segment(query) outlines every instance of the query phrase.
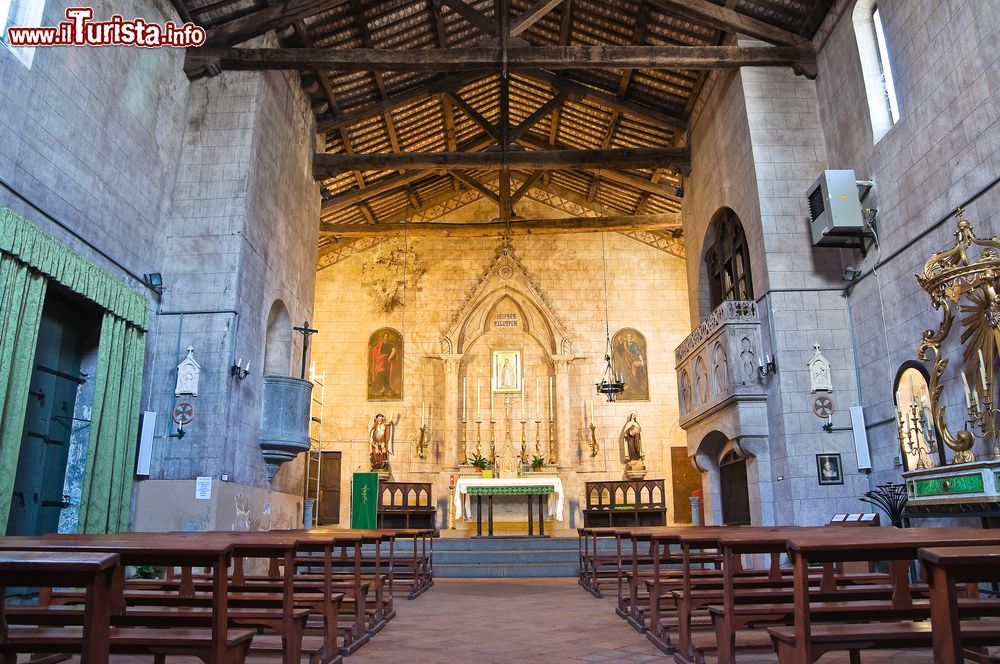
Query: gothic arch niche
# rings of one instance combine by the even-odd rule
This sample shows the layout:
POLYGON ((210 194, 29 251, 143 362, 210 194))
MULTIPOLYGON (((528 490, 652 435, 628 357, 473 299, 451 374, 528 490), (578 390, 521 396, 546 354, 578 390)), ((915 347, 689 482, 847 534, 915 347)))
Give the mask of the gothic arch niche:
POLYGON ((290 316, 286 307, 282 300, 278 299, 273 302, 268 317, 265 335, 264 374, 271 375, 286 376, 290 375, 292 345, 290 316))
POLYGON ((728 207, 722 207, 715 212, 707 229, 703 247, 703 258, 700 268, 699 293, 700 319, 704 320, 725 300, 753 300, 753 288, 748 241, 741 220, 734 210, 728 207))

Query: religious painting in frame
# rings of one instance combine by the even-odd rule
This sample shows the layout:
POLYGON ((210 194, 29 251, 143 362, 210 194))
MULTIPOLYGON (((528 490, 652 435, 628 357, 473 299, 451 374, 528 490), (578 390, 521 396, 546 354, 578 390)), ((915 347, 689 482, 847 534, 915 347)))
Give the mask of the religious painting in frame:
POLYGON ((368 368, 367 379, 367 400, 372 401, 402 401, 403 369, 403 341, 399 332, 392 328, 386 327, 377 330, 369 337, 367 347, 368 356, 367 363, 368 368))
POLYGON ((626 327, 621 329, 614 334, 611 344, 612 350, 612 367, 616 376, 620 376, 625 383, 624 390, 615 400, 620 401, 649 401, 648 363, 647 346, 645 336, 633 328, 626 327))
POLYGON ((933 421, 930 405, 928 384, 929 374, 925 366, 917 361, 910 360, 903 363, 898 369, 894 383, 894 396, 897 433, 900 444, 900 455, 905 471, 946 465, 944 449, 933 421))
POLYGON ((522 377, 521 350, 494 350, 493 354, 492 369, 492 391, 502 393, 520 393, 522 388, 522 377))
POLYGON ((837 453, 816 454, 818 484, 822 485, 842 485, 844 482, 841 454, 837 453))

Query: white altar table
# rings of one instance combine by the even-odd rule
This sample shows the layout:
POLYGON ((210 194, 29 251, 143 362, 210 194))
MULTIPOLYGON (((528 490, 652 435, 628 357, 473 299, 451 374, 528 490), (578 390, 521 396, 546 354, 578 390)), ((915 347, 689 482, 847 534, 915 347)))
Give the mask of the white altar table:
MULTIPOLYGON (((453 509, 456 515, 456 519, 471 518, 472 514, 470 501, 470 496, 475 496, 481 505, 482 496, 487 496, 489 507, 489 536, 493 534, 492 504, 494 496, 510 496, 523 495, 528 497, 529 534, 531 534, 531 503, 533 496, 539 496, 539 530, 544 535, 542 503, 548 497, 548 515, 562 521, 564 494, 561 479, 552 477, 540 477, 494 478, 488 479, 487 478, 459 478, 456 483, 453 509)), ((482 510, 477 509, 477 531, 481 536, 481 520, 482 510)))

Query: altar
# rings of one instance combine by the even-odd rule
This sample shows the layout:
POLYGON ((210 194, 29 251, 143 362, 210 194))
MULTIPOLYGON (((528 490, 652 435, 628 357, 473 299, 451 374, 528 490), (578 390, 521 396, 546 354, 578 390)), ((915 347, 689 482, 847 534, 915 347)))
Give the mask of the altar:
POLYGON ((472 497, 476 497, 476 507, 477 537, 482 537, 483 497, 486 497, 488 524, 487 537, 494 537, 494 497, 524 497, 527 501, 527 536, 534 536, 533 503, 537 495, 538 523, 539 536, 545 537, 544 524, 546 517, 555 517, 557 521, 562 521, 564 494, 562 482, 558 477, 523 477, 501 478, 462 477, 456 481, 453 508, 457 519, 471 519, 473 512, 471 502, 472 497))

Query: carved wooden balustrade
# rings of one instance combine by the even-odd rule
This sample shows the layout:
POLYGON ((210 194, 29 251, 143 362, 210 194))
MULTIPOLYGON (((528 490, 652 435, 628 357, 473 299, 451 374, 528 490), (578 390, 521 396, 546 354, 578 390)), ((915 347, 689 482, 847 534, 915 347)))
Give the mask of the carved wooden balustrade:
POLYGON ((379 528, 434 528, 436 509, 432 501, 432 483, 379 481, 379 497, 377 511, 377 524, 379 528))
POLYGON ((675 355, 678 384, 681 427, 686 429, 707 416, 740 401, 760 401, 765 399, 765 390, 758 374, 758 357, 762 357, 760 324, 757 307, 755 301, 726 301, 713 311, 675 350, 675 355))

